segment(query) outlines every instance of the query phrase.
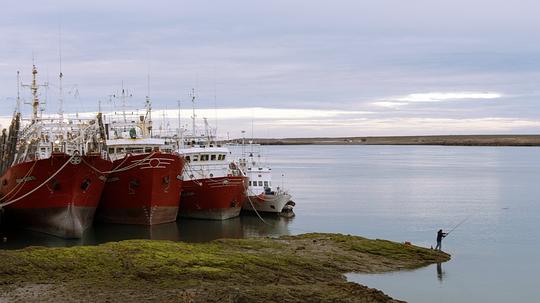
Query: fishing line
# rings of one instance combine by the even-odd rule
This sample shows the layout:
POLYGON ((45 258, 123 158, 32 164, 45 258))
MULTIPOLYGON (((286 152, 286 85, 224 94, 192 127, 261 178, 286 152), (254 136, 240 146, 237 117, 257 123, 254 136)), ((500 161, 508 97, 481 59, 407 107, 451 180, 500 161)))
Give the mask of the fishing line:
POLYGON ((445 237, 446 237, 460 226, 469 219, 472 215, 473 214, 471 214, 461 221, 456 225, 448 232, 448 234, 447 232, 445 237))

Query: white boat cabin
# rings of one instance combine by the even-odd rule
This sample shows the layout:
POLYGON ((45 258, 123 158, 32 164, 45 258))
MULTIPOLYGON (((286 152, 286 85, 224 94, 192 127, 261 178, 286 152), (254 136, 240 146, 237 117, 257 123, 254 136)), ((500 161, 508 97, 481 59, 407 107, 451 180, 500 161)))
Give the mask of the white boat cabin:
POLYGON ((241 174, 234 163, 229 159, 231 154, 228 148, 212 144, 207 145, 195 144, 185 144, 183 148, 179 149, 178 152, 184 157, 186 165, 184 172, 184 180, 192 180, 232 176, 237 176, 241 174))
POLYGON ((108 129, 108 138, 106 141, 107 151, 112 161, 123 158, 128 154, 142 154, 156 152, 172 153, 175 147, 163 138, 152 138, 145 134, 142 127, 138 125, 130 125, 130 127, 108 129))
MULTIPOLYGON (((266 163, 265 165, 260 153, 252 150, 246 158, 245 153, 246 152, 242 152, 243 156, 239 160, 240 166, 245 173, 249 180, 248 183, 248 194, 251 195, 270 194, 274 194, 272 183, 272 170, 266 163)), ((250 143, 248 147, 252 148, 256 145, 250 143)), ((277 190, 279 191, 279 187, 277 190)))

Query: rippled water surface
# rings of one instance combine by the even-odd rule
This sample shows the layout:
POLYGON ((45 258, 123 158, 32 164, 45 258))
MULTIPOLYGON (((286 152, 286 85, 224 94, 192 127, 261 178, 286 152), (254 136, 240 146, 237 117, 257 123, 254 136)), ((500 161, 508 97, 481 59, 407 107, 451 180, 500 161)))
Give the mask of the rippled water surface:
POLYGON ((390 146, 269 146, 262 149, 274 172, 274 184, 289 189, 297 203, 295 210, 297 216, 292 219, 265 217, 268 225, 262 224, 256 216, 246 216, 222 222, 187 220, 149 228, 117 225, 97 225, 88 231, 83 239, 67 241, 30 232, 8 231, 8 242, 3 244, 3 248, 14 248, 32 245, 60 246, 93 244, 124 239, 143 238, 189 241, 206 241, 222 237, 271 236, 315 231, 324 232, 336 232, 402 241, 409 241, 422 246, 435 246, 436 231, 440 228, 448 230, 464 219, 469 218, 443 242, 443 249, 452 254, 452 261, 412 271, 373 275, 349 274, 348 279, 382 290, 394 298, 415 302, 537 302, 540 297, 537 275, 540 271, 540 261, 536 260, 540 252, 540 174, 540 148, 487 147, 390 146))

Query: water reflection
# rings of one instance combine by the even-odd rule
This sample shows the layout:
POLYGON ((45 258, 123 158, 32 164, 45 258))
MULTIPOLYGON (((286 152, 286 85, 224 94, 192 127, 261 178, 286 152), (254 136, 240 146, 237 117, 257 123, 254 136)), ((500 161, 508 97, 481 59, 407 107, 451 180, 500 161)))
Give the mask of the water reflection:
POLYGON ((443 280, 445 274, 442 268, 442 263, 437 263, 436 268, 438 281, 439 280, 442 284, 443 280))
POLYGON ((232 219, 221 221, 182 219, 172 223, 150 226, 129 225, 97 223, 85 232, 82 239, 63 239, 32 231, 9 229, 2 232, 0 236, 8 238, 6 243, 0 242, 0 249, 15 249, 32 246, 60 247, 82 245, 94 245, 108 242, 135 239, 167 240, 191 242, 204 242, 222 238, 238 238, 267 236, 272 237, 291 234, 288 225, 295 218, 286 218, 273 215, 263 217, 266 223, 264 223, 256 216, 248 214, 232 219))

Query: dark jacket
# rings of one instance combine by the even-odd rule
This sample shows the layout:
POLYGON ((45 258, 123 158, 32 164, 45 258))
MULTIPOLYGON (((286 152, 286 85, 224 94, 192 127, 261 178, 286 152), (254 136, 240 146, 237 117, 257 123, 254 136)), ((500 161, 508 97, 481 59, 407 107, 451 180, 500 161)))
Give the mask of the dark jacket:
POLYGON ((441 240, 448 234, 441 231, 443 230, 439 230, 437 234, 437 239, 438 243, 439 241, 443 241, 441 240))

